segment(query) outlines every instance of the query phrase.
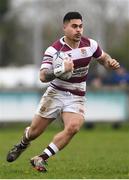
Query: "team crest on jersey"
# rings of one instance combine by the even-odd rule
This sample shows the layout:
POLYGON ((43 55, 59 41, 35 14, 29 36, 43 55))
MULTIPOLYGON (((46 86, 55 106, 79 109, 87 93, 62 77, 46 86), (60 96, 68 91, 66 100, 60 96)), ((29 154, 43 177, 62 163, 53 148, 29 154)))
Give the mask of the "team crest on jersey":
POLYGON ((85 48, 81 48, 81 50, 80 48, 82 56, 85 56, 86 54, 87 53, 85 48))

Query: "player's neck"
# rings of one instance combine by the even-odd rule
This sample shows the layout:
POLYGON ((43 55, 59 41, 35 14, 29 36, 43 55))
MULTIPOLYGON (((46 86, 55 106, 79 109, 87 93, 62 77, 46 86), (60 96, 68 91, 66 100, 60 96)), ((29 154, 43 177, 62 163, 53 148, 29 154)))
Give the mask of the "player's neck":
POLYGON ((71 40, 65 36, 64 39, 65 43, 69 45, 72 49, 75 49, 79 47, 80 41, 76 41, 78 42, 74 41, 71 40))

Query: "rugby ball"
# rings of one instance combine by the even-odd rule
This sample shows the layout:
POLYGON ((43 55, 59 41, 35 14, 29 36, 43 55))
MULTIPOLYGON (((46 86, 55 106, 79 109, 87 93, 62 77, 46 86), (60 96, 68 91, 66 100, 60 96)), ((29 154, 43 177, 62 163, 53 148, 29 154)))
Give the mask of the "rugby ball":
MULTIPOLYGON (((60 51, 56 53, 55 54, 53 57, 53 64, 54 68, 57 67, 58 67, 62 66, 63 60, 67 58, 68 60, 70 58, 68 54, 64 52, 60 51)), ((72 71, 68 72, 65 72, 59 76, 59 78, 65 80, 70 79, 72 75, 72 71)))

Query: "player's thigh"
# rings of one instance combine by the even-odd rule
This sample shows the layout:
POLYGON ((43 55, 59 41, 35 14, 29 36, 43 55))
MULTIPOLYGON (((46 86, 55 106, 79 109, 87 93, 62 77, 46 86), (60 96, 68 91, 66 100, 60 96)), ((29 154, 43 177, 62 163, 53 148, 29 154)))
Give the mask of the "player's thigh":
POLYGON ((31 126, 30 126, 33 131, 36 131, 40 133, 44 131, 47 127, 54 119, 50 118, 45 118, 38 115, 35 115, 32 121, 31 126))
POLYGON ((71 112, 64 112, 62 113, 62 117, 64 124, 65 128, 70 127, 70 126, 73 127, 77 128, 79 130, 82 125, 83 125, 84 121, 84 116, 80 114, 71 112))

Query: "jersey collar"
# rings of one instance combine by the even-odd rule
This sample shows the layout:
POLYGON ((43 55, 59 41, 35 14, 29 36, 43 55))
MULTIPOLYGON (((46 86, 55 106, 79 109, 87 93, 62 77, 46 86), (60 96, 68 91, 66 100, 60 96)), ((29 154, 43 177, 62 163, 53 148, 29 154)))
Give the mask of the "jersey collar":
MULTIPOLYGON (((62 45, 66 45, 67 46, 71 49, 74 49, 68 45, 64 40, 64 36, 65 37, 64 35, 61 39, 60 37, 60 41, 62 45)), ((80 42, 79 44, 78 48, 80 46, 80 42)))

